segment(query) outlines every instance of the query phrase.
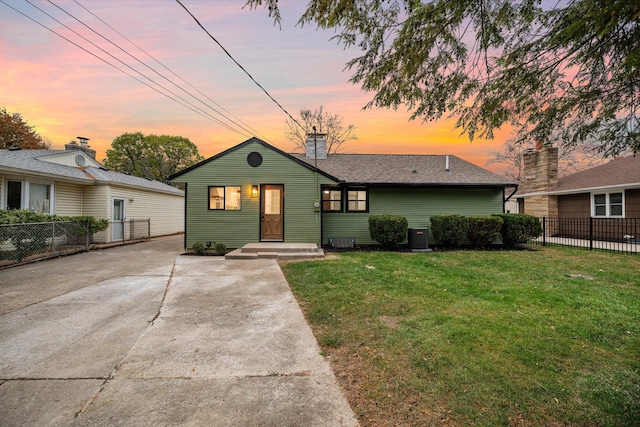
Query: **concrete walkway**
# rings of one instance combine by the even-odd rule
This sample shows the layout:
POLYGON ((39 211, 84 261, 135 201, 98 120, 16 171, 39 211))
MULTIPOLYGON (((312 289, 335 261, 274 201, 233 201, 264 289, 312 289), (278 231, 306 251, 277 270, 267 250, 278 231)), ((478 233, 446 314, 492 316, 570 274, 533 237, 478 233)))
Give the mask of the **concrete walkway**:
POLYGON ((238 261, 212 257, 181 256, 182 236, 175 236, 145 243, 96 251, 0 271, 0 419, 3 426, 31 425, 232 426, 357 426, 356 418, 344 398, 275 260, 238 261))

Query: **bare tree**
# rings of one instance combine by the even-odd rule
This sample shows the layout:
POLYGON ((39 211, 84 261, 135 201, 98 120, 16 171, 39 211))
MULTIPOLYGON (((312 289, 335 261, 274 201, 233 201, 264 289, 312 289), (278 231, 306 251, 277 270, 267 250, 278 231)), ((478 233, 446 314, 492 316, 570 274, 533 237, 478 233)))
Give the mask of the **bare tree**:
POLYGON ((325 111, 322 105, 313 111, 309 108, 303 107, 300 111, 299 119, 300 125, 289 118, 286 122, 287 129, 284 134, 288 139, 296 144, 296 148, 305 151, 307 132, 311 133, 315 125, 315 133, 327 134, 327 154, 335 154, 341 149, 343 144, 349 141, 358 139, 354 132, 356 126, 352 124, 345 127, 343 124, 343 117, 336 114, 331 114, 325 111), (299 126, 304 126, 304 130, 299 126))
MULTIPOLYGON (((560 145, 558 152, 558 173, 559 177, 565 176, 606 163, 608 160, 599 155, 597 146, 584 144, 570 146, 560 145)), ((494 164, 503 165, 504 169, 502 175, 519 183, 523 183, 523 154, 528 150, 534 148, 535 144, 533 141, 516 138, 511 138, 506 141, 503 147, 502 151, 494 151, 489 153, 490 157, 486 164, 494 164)))

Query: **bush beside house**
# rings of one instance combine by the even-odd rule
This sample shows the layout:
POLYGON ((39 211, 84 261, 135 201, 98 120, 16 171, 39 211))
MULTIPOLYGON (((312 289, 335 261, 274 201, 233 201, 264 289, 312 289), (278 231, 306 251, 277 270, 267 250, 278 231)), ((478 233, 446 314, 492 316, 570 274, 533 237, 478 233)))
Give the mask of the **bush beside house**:
POLYGON ((384 247, 394 247, 406 239, 408 230, 408 222, 406 218, 398 215, 373 215, 369 217, 369 230, 371 238, 379 243, 384 247))

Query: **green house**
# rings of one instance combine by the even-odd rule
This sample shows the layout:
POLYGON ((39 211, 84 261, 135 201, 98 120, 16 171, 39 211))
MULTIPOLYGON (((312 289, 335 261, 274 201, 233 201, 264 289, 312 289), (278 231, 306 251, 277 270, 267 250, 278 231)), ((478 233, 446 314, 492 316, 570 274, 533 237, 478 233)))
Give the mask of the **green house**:
POLYGON ((406 217, 410 228, 428 228, 430 216, 442 214, 485 215, 504 212, 504 201, 516 191, 517 185, 495 174, 452 155, 414 155, 326 154, 324 135, 316 134, 307 141, 307 154, 288 154, 257 138, 252 138, 180 172, 170 178, 172 182, 185 184, 186 188, 185 217, 185 248, 192 248, 195 242, 222 242, 229 248, 240 248, 249 242, 314 243, 321 247, 339 239, 355 239, 356 244, 376 244, 369 235, 368 220, 371 214, 394 214, 406 217))

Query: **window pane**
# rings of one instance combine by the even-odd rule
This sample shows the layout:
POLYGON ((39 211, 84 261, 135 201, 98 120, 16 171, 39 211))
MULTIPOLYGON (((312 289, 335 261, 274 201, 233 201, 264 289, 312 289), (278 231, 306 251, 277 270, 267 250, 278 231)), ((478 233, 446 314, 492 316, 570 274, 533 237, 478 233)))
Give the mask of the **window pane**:
POLYGON ((611 205, 610 211, 611 209, 610 215, 613 216, 622 216, 623 214, 622 209, 622 205, 611 205))
POLYGON ((241 187, 225 187, 225 199, 226 197, 225 209, 230 210, 240 210, 241 206, 241 187))
POLYGON ((334 190, 325 189, 322 194, 323 206, 323 211, 338 211, 338 212, 342 210, 341 205, 341 194, 342 196, 341 190, 337 190, 333 189, 334 190))
POLYGON ((606 206, 595 206, 595 216, 606 216, 606 206))
POLYGON ((367 209, 366 197, 367 197, 367 190, 348 190, 348 211, 366 211, 367 209))
POLYGON ((609 195, 611 204, 622 204, 622 193, 613 193, 609 195))
POLYGON ((224 187, 209 187, 209 209, 224 209, 224 187))
POLYGON ((50 186, 48 185, 30 183, 29 186, 29 209, 36 212, 50 213, 50 186))
POLYGON ((280 192, 278 189, 272 190, 274 189, 265 189, 265 214, 272 215, 280 215, 280 192))
POLYGON ((606 195, 604 194, 597 194, 599 195, 594 195, 594 203, 597 205, 605 205, 606 203, 606 195))
POLYGON ((7 209, 22 209, 22 183, 18 181, 8 181, 7 186, 7 209))

